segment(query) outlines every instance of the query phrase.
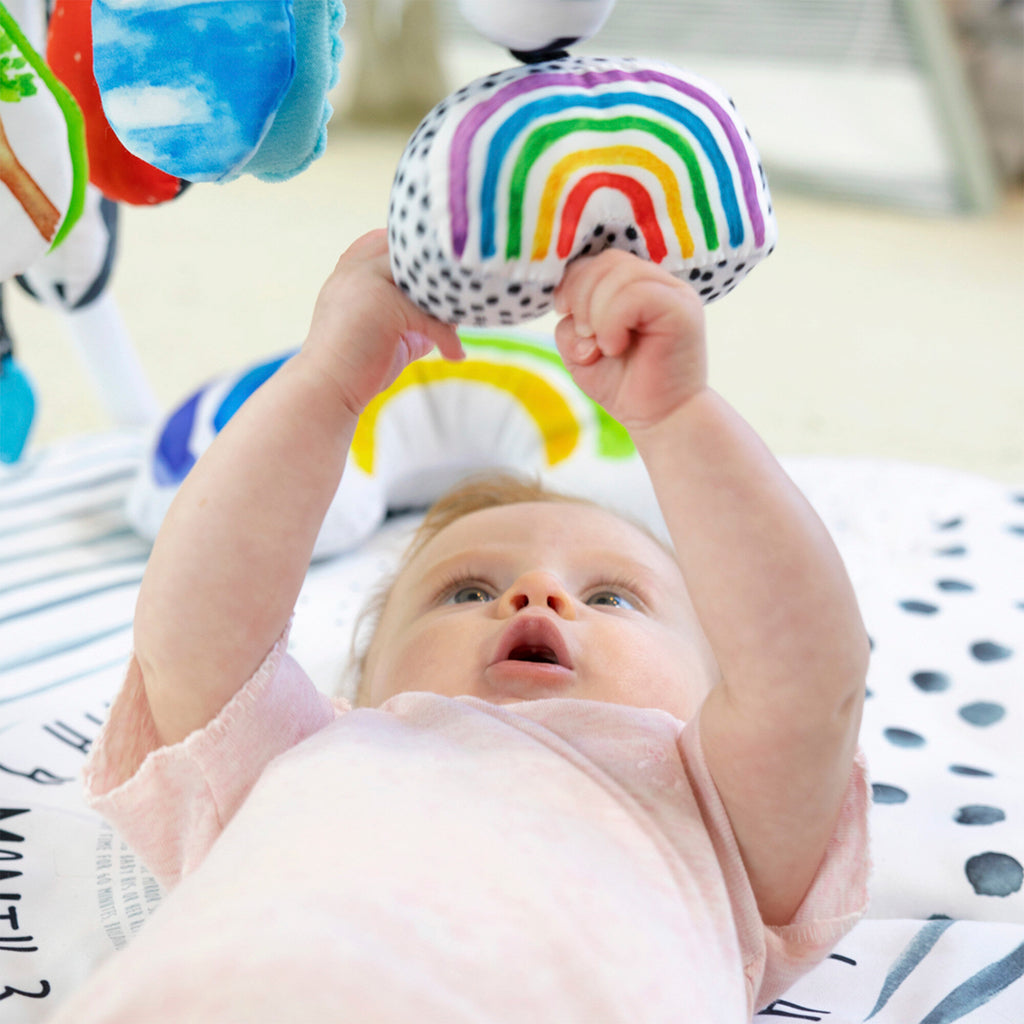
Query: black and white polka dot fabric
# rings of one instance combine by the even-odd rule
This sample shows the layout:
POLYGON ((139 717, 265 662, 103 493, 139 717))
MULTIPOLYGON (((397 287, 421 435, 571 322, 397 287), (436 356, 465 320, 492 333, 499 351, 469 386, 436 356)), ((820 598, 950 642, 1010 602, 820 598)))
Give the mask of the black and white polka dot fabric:
POLYGON ((777 230, 765 174, 755 148, 730 99, 714 83, 664 63, 622 58, 568 57, 510 69, 474 81, 437 105, 416 129, 399 162, 391 194, 388 225, 393 279, 418 305, 444 321, 480 326, 513 325, 539 316, 551 309, 552 296, 570 260, 614 246, 655 262, 693 285, 706 303, 729 293, 775 246, 777 230))
POLYGON ((856 588, 873 647, 861 740, 868 757, 874 790, 872 916, 1024 922, 1024 618, 1024 489, 949 470, 908 464, 849 460, 792 460, 792 474, 818 508, 840 546, 856 588))

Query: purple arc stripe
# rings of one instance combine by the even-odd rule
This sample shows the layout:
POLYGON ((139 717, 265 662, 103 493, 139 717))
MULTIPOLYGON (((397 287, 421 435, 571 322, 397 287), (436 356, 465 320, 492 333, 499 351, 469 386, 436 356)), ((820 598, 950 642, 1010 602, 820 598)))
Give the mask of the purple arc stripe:
POLYGON ((604 72, 586 72, 582 75, 556 72, 528 74, 499 89, 485 102, 474 107, 459 124, 454 132, 449 161, 449 206, 452 218, 452 240, 455 257, 461 257, 467 241, 469 224, 468 195, 469 156, 474 137, 482 126, 500 107, 524 94, 544 87, 580 85, 588 86, 618 82, 655 82, 666 85, 704 104, 714 115, 728 137, 741 179, 743 193, 757 245, 763 245, 765 238, 764 220, 757 198, 757 188, 748 154, 734 122, 717 101, 704 91, 682 80, 663 72, 648 70, 630 71, 612 70, 604 72))

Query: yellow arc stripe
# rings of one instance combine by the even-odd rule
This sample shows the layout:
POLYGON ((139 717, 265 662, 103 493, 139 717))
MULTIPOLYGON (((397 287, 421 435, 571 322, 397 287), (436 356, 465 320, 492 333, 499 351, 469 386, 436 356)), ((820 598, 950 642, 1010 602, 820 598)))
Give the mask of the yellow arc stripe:
POLYGON ((636 166, 651 172, 657 177, 664 191, 669 218, 675 231, 683 257, 690 258, 695 251, 693 240, 684 218, 681 195, 676 177, 669 165, 645 149, 635 146, 618 145, 587 150, 567 155, 555 164, 546 182, 539 207, 531 260, 544 260, 549 248, 559 200, 563 197, 569 177, 580 168, 597 165, 608 166, 636 166))
POLYGON ((407 388, 428 385, 436 381, 459 380, 489 385, 514 397, 535 422, 543 439, 548 464, 553 465, 567 458, 574 450, 579 440, 580 428, 577 418, 566 401, 552 385, 534 373, 511 365, 474 361, 451 363, 440 360, 422 360, 406 368, 390 387, 376 396, 367 406, 359 420, 350 449, 357 466, 369 475, 374 470, 375 436, 377 422, 389 401, 407 388))

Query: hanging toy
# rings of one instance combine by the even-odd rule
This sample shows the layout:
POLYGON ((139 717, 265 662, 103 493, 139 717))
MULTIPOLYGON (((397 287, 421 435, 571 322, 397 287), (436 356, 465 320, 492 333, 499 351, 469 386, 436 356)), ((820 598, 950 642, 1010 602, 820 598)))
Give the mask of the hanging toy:
POLYGON ((110 127, 105 115, 93 72, 93 61, 91 3, 80 0, 56 0, 48 25, 46 59, 50 68, 73 95, 83 113, 88 155, 89 180, 109 199, 134 205, 155 205, 176 198, 188 183, 148 164, 126 150, 110 127))
POLYGON ((0 5, 0 240, 0 282, 22 271, 48 251, 61 244, 82 211, 87 176, 83 120, 75 101, 53 74, 31 44, 20 22, 30 23, 34 12, 32 0, 8 0, 0 5))
POLYGON ((459 9, 466 21, 484 37, 509 50, 516 59, 526 63, 536 63, 566 55, 564 49, 594 36, 604 23, 613 7, 615 0, 521 0, 515 3, 496 3, 491 0, 459 0, 459 9))
MULTIPOLYGON (((474 81, 439 103, 419 124, 400 159, 392 189, 388 223, 392 273, 397 284, 423 309, 445 321, 479 326, 516 324, 548 312, 569 261, 611 247, 627 250, 692 283, 706 303, 730 292, 775 246, 777 231, 766 178, 756 149, 730 98, 711 81, 663 62, 620 57, 563 56, 502 71, 474 81)), ((600 25, 611 4, 570 0, 537 1, 528 5, 503 5, 501 19, 493 12, 497 40, 539 46, 542 53, 564 37, 581 38, 600 25), (541 9, 552 15, 545 24, 541 9)), ((464 0, 463 8, 485 25, 490 7, 464 0)))
POLYGON ((0 464, 14 463, 20 458, 29 437, 35 413, 35 399, 31 384, 14 357, 14 342, 7 329, 3 313, 3 295, 0 287, 0 464))
POLYGON ((338 34, 345 12, 340 0, 157 0, 92 0, 93 71, 107 121, 128 151, 171 176, 194 182, 226 182, 246 172, 265 180, 278 181, 297 174, 323 151, 330 108, 327 94, 337 79, 341 45, 338 34))

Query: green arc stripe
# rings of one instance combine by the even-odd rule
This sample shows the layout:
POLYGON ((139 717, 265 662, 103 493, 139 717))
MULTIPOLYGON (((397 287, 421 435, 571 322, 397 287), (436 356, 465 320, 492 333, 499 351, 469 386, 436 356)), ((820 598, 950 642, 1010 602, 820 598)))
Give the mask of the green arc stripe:
MULTIPOLYGON (((594 411, 597 429, 596 447, 599 456, 610 459, 625 459, 635 454, 635 447, 625 428, 612 417, 597 403, 584 394, 585 399, 594 411)), ((460 331, 459 335, 464 344, 472 348, 492 349, 507 354, 522 354, 535 357, 556 367, 571 378, 560 356, 557 352, 538 347, 528 342, 507 338, 476 334, 460 331)))
POLYGON ((708 251, 718 249, 718 236, 714 215, 711 209, 703 173, 693 148, 679 133, 662 123, 646 118, 627 115, 608 119, 581 117, 548 123, 533 130, 523 144, 513 169, 509 189, 509 221, 506 259, 512 259, 520 257, 522 246, 523 207, 528 176, 533 166, 546 149, 565 136, 581 130, 613 132, 635 129, 643 130, 658 138, 683 160, 689 173, 694 199, 703 228, 708 251))

